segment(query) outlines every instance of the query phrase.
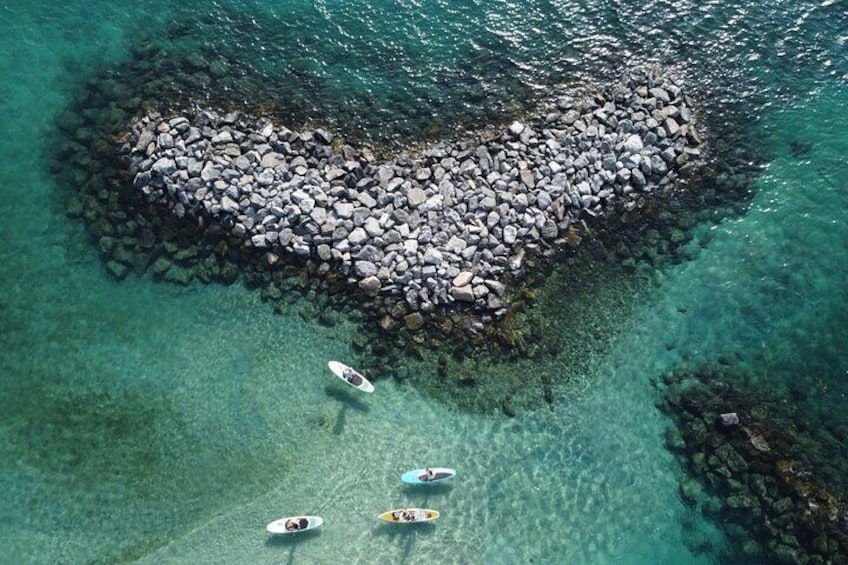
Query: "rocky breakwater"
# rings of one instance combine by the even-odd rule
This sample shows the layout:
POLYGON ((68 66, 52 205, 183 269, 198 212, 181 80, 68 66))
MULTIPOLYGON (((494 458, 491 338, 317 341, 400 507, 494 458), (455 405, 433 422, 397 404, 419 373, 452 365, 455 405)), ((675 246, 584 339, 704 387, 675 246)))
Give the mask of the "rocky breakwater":
POLYGON ((124 150, 130 157, 134 187, 178 216, 223 229, 255 248, 266 251, 270 262, 298 258, 318 275, 337 272, 367 295, 406 301, 406 309, 421 315, 441 305, 462 304, 499 315, 506 313, 509 276, 520 274, 525 253, 556 248, 581 230, 585 220, 639 207, 649 195, 665 193, 698 168, 701 140, 693 122, 693 111, 678 84, 654 70, 638 69, 619 84, 591 93, 585 90, 557 97, 535 118, 515 122, 495 136, 429 145, 416 154, 404 154, 380 163, 368 148, 354 149, 323 129, 297 132, 263 118, 204 110, 169 116, 150 113, 135 120, 124 150))

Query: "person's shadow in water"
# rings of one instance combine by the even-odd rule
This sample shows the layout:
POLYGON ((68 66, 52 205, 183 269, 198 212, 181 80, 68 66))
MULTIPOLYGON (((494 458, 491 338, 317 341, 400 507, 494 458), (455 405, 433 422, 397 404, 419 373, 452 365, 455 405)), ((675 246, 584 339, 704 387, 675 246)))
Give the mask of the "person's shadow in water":
POLYGON ((397 562, 402 563, 406 562, 412 551, 416 539, 420 536, 427 536, 435 534, 436 530, 435 524, 427 522, 421 523, 394 524, 390 523, 380 524, 376 526, 372 532, 373 536, 383 536, 388 538, 391 543, 396 543, 401 549, 401 555, 397 562))
POLYGON ((427 506, 427 502, 430 497, 437 497, 449 494, 454 488, 452 483, 449 481, 444 483, 432 484, 403 484, 403 493, 410 499, 414 500, 417 506, 427 506))
POLYGON ((337 415, 336 423, 333 428, 334 435, 340 435, 344 427, 346 412, 349 408, 365 413, 369 411, 368 405, 364 403, 348 391, 330 385, 325 386, 325 394, 329 397, 339 402, 341 406, 337 415))
POLYGON ((276 535, 269 537, 265 545, 272 548, 289 548, 287 564, 293 564, 296 547, 300 544, 319 537, 321 534, 319 530, 311 530, 292 534, 276 535))

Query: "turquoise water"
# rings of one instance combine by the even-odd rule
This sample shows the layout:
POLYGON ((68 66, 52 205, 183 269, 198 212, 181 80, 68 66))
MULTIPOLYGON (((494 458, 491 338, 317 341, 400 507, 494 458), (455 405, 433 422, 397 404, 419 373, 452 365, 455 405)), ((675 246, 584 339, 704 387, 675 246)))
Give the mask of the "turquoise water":
POLYGON ((825 379, 832 399, 846 392, 848 225, 846 17, 844 2, 785 2, 756 7, 731 3, 654 2, 638 8, 615 2, 241 2, 144 4, 70 1, 55 7, 0 5, 0 188, 2 192, 0 320, 0 546, 7 562, 348 563, 709 563, 726 549, 719 533, 680 502, 677 486, 682 473, 663 442, 668 420, 656 409, 651 379, 677 365, 734 354, 756 370, 763 388, 779 390, 792 380, 825 379), (327 358, 356 359, 350 345, 357 328, 344 322, 330 329, 296 313, 275 316, 255 292, 237 285, 176 287, 134 275, 119 283, 109 279, 80 221, 65 218, 46 156, 54 121, 94 70, 130 61, 143 37, 159 38, 177 49, 198 44, 266 77, 290 82, 292 117, 387 128, 400 140, 417 140, 433 123, 471 125, 521 110, 549 84, 594 75, 614 75, 623 62, 655 58, 680 71, 707 110, 741 112, 769 158, 744 214, 700 224, 690 244, 692 260, 653 272, 655 281, 625 299, 610 285, 611 305, 632 299, 633 308, 611 316, 618 330, 605 350, 585 352, 590 362, 577 374, 556 359, 546 369, 570 375, 555 385, 555 404, 509 417, 459 412, 391 379, 380 379, 377 393, 364 399, 338 387, 324 367, 327 358), (315 536, 269 541, 263 525, 288 513, 321 513, 327 525, 315 536), (425 491, 401 487, 397 475, 424 462, 457 467, 460 473, 453 486, 425 491), (376 514, 408 503, 439 508, 444 515, 434 526, 400 530, 376 523, 376 514))

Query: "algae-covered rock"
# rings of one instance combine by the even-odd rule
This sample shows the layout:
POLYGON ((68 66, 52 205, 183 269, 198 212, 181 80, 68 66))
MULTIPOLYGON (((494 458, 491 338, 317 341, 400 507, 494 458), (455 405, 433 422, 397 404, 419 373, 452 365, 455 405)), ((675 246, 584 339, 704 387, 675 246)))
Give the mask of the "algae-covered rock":
POLYGON ((422 314, 418 312, 414 312, 407 315, 403 318, 405 326, 408 330, 412 331, 416 331, 422 328, 424 324, 424 319, 422 314))

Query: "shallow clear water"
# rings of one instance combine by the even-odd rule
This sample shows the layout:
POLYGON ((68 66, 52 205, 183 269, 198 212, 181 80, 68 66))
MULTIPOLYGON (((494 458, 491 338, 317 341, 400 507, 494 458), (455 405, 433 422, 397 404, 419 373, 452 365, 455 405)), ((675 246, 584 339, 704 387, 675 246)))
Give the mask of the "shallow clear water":
POLYGON ((693 537, 722 550, 722 537, 681 503, 676 490, 680 471, 663 443, 667 420, 655 409, 651 378, 676 365, 735 353, 756 368, 766 389, 810 372, 830 380, 830 395, 844 394, 848 261, 846 33, 845 2, 785 2, 756 7, 733 3, 652 2, 638 8, 618 2, 220 2, 207 6, 86 1, 45 8, 3 3, 0 42, 0 212, 0 301, 0 545, 8 562, 290 562, 663 563, 710 562, 716 553, 691 554, 693 537), (80 223, 63 217, 44 155, 53 121, 92 68, 127 60, 136 35, 165 36, 177 46, 198 42, 237 56, 268 77, 288 76, 302 98, 296 113, 345 124, 389 122, 399 136, 418 137, 432 120, 480 122, 520 108, 549 84, 595 74, 614 76, 623 61, 657 58, 680 70, 706 107, 743 106, 771 158, 746 214, 697 229, 692 261, 657 272, 658 286, 638 295, 632 314, 619 316, 619 331, 608 350, 591 356, 590 369, 558 385, 555 405, 510 418, 459 413, 387 378, 368 398, 347 393, 324 369, 327 358, 351 359, 352 326, 325 327, 296 315, 274 315, 255 293, 238 286, 181 288, 132 277, 118 284, 108 278, 80 223), (269 541, 263 526, 280 515, 322 513, 327 525, 315 536, 269 541), (378 512, 411 503, 439 508, 444 515, 433 527, 401 529, 376 523, 378 512), (400 486, 399 473, 426 463, 455 466, 460 474, 452 486, 421 491, 400 486), (798 141, 810 150, 792 153, 798 141))

